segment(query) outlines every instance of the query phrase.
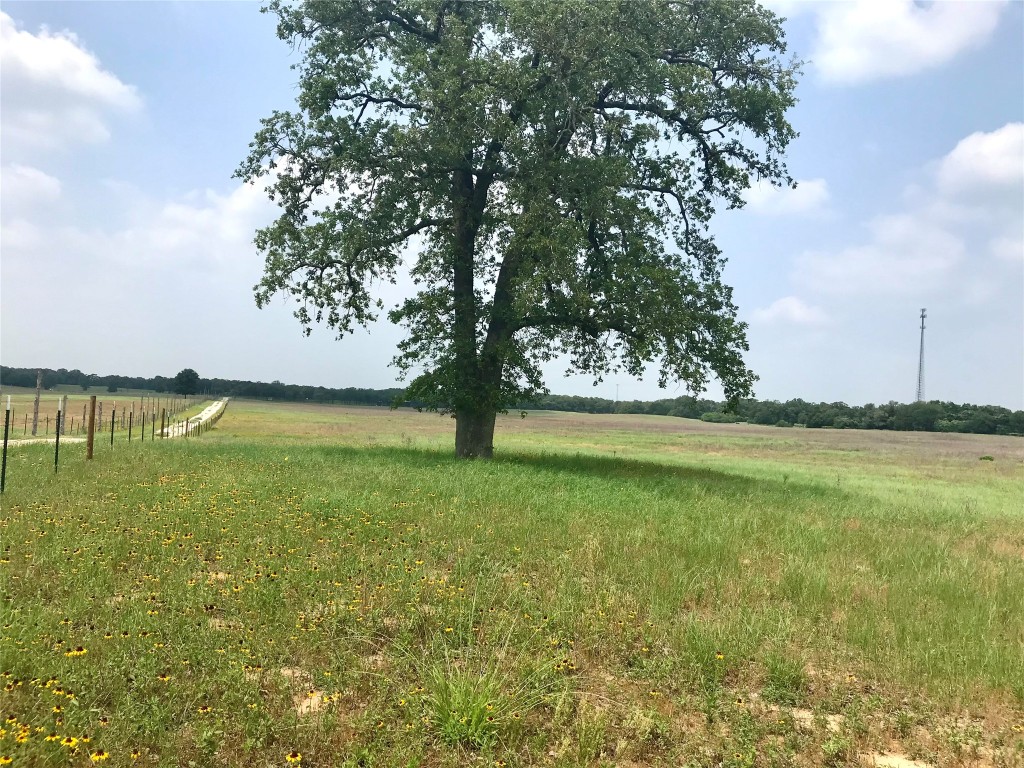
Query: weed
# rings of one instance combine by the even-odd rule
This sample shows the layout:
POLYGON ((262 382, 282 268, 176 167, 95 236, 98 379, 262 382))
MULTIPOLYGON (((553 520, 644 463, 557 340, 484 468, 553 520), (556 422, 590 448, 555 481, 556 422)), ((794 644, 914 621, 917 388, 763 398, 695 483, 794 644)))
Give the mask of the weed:
POLYGON ((518 715, 502 699, 502 687, 500 679, 491 671, 476 672, 447 666, 432 668, 427 675, 427 709, 433 725, 442 740, 451 745, 458 745, 481 749, 493 746, 498 739, 499 727, 506 717, 518 715))
POLYGON ((837 767, 843 765, 851 759, 853 755, 853 743, 848 737, 838 734, 834 734, 827 739, 821 746, 823 757, 823 765, 830 767, 837 767))
POLYGON ((768 701, 780 704, 794 706, 803 702, 807 691, 808 681, 803 660, 779 653, 771 653, 764 659, 766 678, 762 693, 763 697, 768 701))
POLYGON ((913 728, 917 721, 915 717, 910 711, 901 708, 895 715, 895 729, 899 736, 904 739, 909 737, 913 728))

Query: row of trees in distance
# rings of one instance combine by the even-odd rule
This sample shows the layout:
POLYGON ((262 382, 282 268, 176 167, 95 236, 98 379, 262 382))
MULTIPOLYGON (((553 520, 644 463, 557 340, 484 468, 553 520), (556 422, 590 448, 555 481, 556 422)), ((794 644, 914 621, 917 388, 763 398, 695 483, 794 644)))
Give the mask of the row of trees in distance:
MULTIPOLYGON (((786 401, 742 399, 730 413, 722 402, 688 396, 652 401, 616 401, 603 398, 547 394, 533 401, 518 403, 515 409, 537 409, 604 414, 643 414, 699 419, 710 422, 744 422, 785 427, 927 431, 1015 435, 1024 435, 1024 411, 1015 411, 999 406, 960 404, 936 401, 905 404, 894 402, 853 406, 843 403, 815 403, 797 399, 786 401)), ((110 389, 136 389, 185 394, 203 393, 254 399, 378 406, 402 405, 417 407, 419 402, 404 400, 404 389, 334 388, 211 378, 206 380, 188 368, 173 377, 98 376, 75 370, 43 369, 43 384, 48 390, 58 386, 104 386, 110 389), (191 385, 188 392, 182 391, 182 385, 191 385)), ((5 386, 35 387, 37 369, 0 367, 0 382, 5 386)))
MULTIPOLYGON (((76 369, 43 369, 43 387, 48 390, 57 387, 80 387, 84 390, 94 387, 101 387, 113 392, 120 390, 143 390, 184 394, 205 394, 258 399, 383 406, 390 406, 403 394, 403 389, 328 388, 317 386, 290 385, 275 381, 270 383, 216 378, 201 378, 191 369, 185 369, 174 376, 135 377, 127 376, 86 374, 76 369)), ((0 366, 0 385, 35 388, 37 369, 0 366)))
POLYGON ((539 406, 545 409, 598 413, 623 413, 674 416, 722 423, 741 422, 788 427, 956 432, 990 434, 1024 435, 1024 411, 1015 411, 999 406, 962 404, 935 401, 904 404, 893 402, 852 406, 842 402, 830 403, 815 403, 796 398, 785 402, 769 400, 741 399, 733 411, 727 411, 722 403, 711 400, 686 397, 653 401, 629 401, 619 402, 598 398, 549 395, 541 399, 539 406))

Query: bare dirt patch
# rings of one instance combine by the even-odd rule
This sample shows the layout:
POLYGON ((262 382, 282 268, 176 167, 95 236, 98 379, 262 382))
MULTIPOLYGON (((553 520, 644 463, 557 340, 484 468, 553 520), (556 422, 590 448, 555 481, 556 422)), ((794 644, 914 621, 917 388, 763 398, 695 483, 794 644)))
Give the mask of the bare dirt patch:
POLYGON ((303 694, 293 696, 293 704, 296 712, 300 717, 317 713, 326 707, 329 702, 329 699, 324 691, 310 690, 303 694))
POLYGON ((866 766, 874 766, 877 768, 934 768, 930 763, 914 760, 901 754, 879 754, 875 753, 862 756, 862 763, 866 766))

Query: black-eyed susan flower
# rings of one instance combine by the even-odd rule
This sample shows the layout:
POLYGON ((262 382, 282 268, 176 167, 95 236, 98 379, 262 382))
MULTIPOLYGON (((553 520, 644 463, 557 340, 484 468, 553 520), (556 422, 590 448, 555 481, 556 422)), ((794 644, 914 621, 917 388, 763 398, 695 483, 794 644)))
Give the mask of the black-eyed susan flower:
POLYGON ((109 759, 110 754, 104 750, 100 749, 90 754, 90 760, 97 763, 109 759))
POLYGON ((0 765, 8 765, 14 762, 11 756, 5 754, 0 756, 0 765))
POLYGON ((284 757, 286 761, 291 764, 297 764, 301 762, 302 758, 302 754, 297 751, 293 751, 284 757))

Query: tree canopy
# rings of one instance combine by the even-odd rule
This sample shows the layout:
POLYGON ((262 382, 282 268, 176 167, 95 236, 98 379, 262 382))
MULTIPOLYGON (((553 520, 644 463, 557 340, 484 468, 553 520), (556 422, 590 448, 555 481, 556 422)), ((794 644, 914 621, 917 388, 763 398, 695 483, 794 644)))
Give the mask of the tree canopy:
POLYGON ((721 273, 724 261, 707 228, 716 206, 739 207, 752 180, 791 185, 782 154, 795 134, 784 115, 794 101, 796 64, 781 60, 785 46, 779 18, 750 0, 473 0, 353 0, 291 3, 274 0, 267 9, 278 16, 278 36, 300 50, 298 108, 266 117, 236 175, 249 181, 266 177, 281 216, 255 235, 267 265, 255 292, 260 307, 279 291, 298 299, 297 317, 307 333, 318 322, 344 334, 377 318, 384 307, 373 291, 381 281, 395 281, 406 255, 418 290, 387 313, 407 330, 394 362, 410 380, 406 396, 456 417, 456 454, 463 456, 491 455, 495 413, 545 391, 540 365, 562 355, 572 370, 602 376, 619 369, 639 377, 649 362, 657 363, 661 382, 680 381, 697 394, 716 375, 730 401, 750 395, 755 377, 742 360, 747 338, 721 273))
POLYGON ((178 394, 189 395, 197 393, 199 389, 200 378, 197 372, 189 367, 180 371, 173 379, 173 391, 178 394))

